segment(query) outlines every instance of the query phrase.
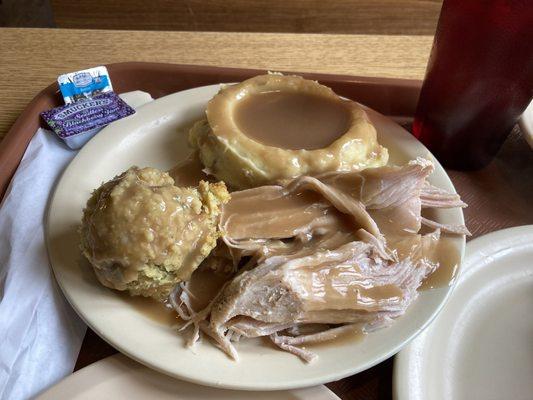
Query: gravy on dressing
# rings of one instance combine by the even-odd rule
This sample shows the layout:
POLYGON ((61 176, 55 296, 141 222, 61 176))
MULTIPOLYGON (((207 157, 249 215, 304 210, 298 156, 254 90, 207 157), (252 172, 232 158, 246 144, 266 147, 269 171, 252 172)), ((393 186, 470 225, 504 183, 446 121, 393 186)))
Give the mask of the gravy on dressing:
POLYGON ((292 150, 306 149, 310 150, 319 149, 327 147, 345 133, 349 127, 351 116, 348 108, 344 106, 342 100, 337 101, 319 96, 295 92, 274 91, 248 95, 238 102, 234 112, 235 123, 248 137, 265 145, 292 150))

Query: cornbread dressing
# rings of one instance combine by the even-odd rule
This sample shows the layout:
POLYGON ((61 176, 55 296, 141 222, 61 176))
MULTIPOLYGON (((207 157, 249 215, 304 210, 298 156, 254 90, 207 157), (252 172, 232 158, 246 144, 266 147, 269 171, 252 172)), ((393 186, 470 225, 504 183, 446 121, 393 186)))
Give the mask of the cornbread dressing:
POLYGON ((174 181, 168 173, 152 168, 132 167, 122 174, 105 183, 93 193, 84 212, 81 230, 81 246, 83 253, 92 265, 99 280, 105 286, 120 290, 128 290, 130 294, 151 297, 161 300, 166 298, 176 283, 186 280, 215 246, 218 237, 217 226, 220 205, 230 199, 224 183, 210 184, 202 180, 197 188, 174 186, 174 181))

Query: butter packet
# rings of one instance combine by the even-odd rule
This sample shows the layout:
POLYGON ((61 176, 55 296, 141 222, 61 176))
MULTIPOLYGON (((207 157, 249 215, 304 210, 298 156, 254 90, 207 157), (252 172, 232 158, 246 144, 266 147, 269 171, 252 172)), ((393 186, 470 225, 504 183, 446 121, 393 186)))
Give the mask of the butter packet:
POLYGON ((90 98, 112 91, 112 84, 106 67, 102 66, 97 67, 61 75, 57 79, 61 93, 66 104, 73 103, 81 99, 90 98))
POLYGON ((118 95, 113 92, 108 92, 97 96, 93 98, 87 98, 49 110, 42 112, 41 115, 55 134, 65 142, 67 146, 73 149, 79 149, 100 130, 107 125, 112 122, 130 115, 134 114, 136 111, 123 101, 118 95))

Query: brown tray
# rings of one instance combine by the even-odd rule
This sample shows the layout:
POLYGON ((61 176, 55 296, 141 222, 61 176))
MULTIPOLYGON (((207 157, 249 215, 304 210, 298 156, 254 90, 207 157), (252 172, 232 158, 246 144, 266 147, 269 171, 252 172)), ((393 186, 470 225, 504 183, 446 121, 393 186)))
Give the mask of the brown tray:
MULTIPOLYGON (((533 223, 533 154, 516 129, 508 139, 497 157, 488 167, 476 172, 447 171, 458 191, 470 207, 465 210, 466 222, 474 237, 492 231, 507 227, 533 223)), ((107 65, 115 90, 119 93, 135 90, 146 91, 156 98, 185 89, 223 82, 236 82, 266 71, 260 70, 225 68, 203 66, 129 62, 107 65)), ((400 121, 410 121, 414 113, 421 85, 421 81, 379 78, 366 78, 353 76, 305 73, 297 73, 305 77, 316 80, 334 89, 338 94, 358 101, 386 115, 391 116, 400 121)), ((41 122, 39 115, 41 111, 60 105, 62 101, 55 82, 43 90, 30 102, 0 144, 0 199, 2 198, 27 146, 41 122)), ((392 397, 392 358, 364 372, 327 385, 343 399, 387 399, 392 397)), ((76 367, 80 368, 116 352, 114 348, 108 345, 89 329, 84 340, 76 367)))
MULTIPOLYGON (((121 93, 136 90, 146 91, 157 98, 179 91, 206 85, 240 81, 266 71, 261 70, 153 63, 127 62, 107 65, 115 91, 121 93)), ((404 116, 413 115, 420 87, 420 81, 378 78, 368 78, 340 75, 301 73, 300 75, 319 81, 331 87, 339 94, 351 98, 356 98, 361 102, 387 115, 404 116)), ((39 117, 39 112, 61 105, 62 99, 59 93, 57 83, 53 83, 42 91, 29 103, 0 144, 0 198, 2 197, 33 135, 42 122, 39 117)))

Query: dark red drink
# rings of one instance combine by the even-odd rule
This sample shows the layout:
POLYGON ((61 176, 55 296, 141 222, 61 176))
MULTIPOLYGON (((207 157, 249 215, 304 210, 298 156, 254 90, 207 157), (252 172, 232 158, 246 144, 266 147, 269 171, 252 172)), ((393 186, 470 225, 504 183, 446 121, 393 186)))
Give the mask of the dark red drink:
POLYGON ((483 167, 492 159, 521 114, 533 96, 533 0, 445 0, 442 9, 413 127, 414 133, 446 167, 461 169, 475 169, 483 167))

